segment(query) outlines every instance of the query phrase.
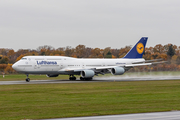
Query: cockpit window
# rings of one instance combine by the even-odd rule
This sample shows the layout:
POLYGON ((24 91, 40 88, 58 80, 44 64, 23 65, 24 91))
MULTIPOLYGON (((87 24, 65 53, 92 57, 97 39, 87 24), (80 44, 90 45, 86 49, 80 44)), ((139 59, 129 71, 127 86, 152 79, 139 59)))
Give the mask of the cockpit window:
POLYGON ((27 58, 21 58, 21 60, 27 60, 27 58))

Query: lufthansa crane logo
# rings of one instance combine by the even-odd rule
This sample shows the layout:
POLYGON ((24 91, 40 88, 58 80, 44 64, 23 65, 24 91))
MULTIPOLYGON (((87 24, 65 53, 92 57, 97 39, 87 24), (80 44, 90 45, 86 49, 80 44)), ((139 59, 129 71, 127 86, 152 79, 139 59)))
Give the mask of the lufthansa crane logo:
POLYGON ((144 45, 142 43, 138 43, 136 47, 138 53, 141 54, 143 53, 144 49, 144 45))

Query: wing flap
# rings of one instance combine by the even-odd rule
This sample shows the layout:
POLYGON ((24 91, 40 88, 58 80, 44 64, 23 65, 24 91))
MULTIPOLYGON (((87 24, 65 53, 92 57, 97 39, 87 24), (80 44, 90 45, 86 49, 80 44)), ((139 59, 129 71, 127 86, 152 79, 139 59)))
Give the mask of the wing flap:
POLYGON ((125 65, 125 67, 134 67, 138 66, 151 65, 160 64, 168 62, 166 61, 161 61, 159 62, 146 63, 136 64, 133 64, 135 63, 131 64, 125 65))
POLYGON ((148 65, 152 65, 152 63, 143 63, 141 64, 129 64, 124 66, 127 67, 132 67, 141 66, 148 65))

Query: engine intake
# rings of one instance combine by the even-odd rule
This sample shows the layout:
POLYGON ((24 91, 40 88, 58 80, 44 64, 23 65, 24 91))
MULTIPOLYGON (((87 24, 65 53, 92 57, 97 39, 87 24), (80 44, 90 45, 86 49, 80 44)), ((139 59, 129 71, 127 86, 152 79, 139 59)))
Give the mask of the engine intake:
POLYGON ((92 78, 95 74, 96 73, 92 70, 85 70, 81 71, 81 76, 84 78, 92 78))
POLYGON ((58 77, 59 74, 48 74, 45 76, 50 77, 58 77))
POLYGON ((114 75, 120 75, 124 74, 125 70, 123 67, 115 67, 111 69, 111 73, 114 75))

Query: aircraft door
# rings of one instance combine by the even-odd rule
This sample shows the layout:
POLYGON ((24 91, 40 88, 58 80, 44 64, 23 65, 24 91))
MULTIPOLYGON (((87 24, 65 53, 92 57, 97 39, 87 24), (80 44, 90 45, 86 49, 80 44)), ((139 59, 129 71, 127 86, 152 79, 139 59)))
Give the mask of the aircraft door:
POLYGON ((105 63, 102 63, 102 66, 105 66, 105 63))
POLYGON ((85 65, 83 61, 82 66, 82 68, 85 68, 85 65))
POLYGON ((59 68, 62 69, 64 68, 63 64, 63 60, 60 60, 59 63, 59 68))
POLYGON ((38 65, 36 61, 34 63, 34 69, 37 69, 35 70, 40 69, 41 65, 38 65))
POLYGON ((34 69, 36 70, 40 70, 42 66, 41 65, 40 63, 45 59, 43 58, 38 58, 40 59, 35 59, 34 62, 34 69))
POLYGON ((35 63, 34 65, 34 69, 37 69, 37 65, 35 63))

